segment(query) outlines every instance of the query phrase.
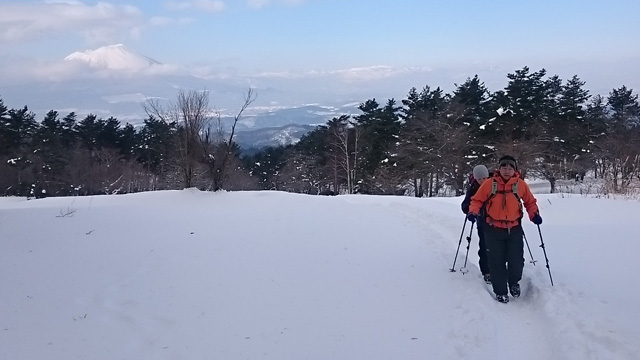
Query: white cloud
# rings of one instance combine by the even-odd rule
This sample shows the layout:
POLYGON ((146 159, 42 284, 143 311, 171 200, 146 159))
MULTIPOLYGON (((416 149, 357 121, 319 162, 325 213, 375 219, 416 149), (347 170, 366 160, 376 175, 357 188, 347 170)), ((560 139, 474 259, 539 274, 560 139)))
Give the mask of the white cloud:
POLYGON ((388 66, 371 66, 367 67, 354 68, 332 71, 331 73, 336 75, 345 81, 350 82, 373 81, 414 73, 430 72, 433 69, 426 67, 405 67, 399 68, 388 66))
POLYGON ((182 25, 194 23, 195 19, 190 17, 186 17, 174 18, 163 16, 154 16, 149 19, 148 24, 151 27, 162 27, 174 25, 182 25))
POLYGON ((251 0, 247 1, 247 3, 249 6, 249 7, 258 9, 261 8, 268 6, 271 2, 271 0, 251 0))
POLYGON ((189 1, 171 1, 166 3, 166 6, 171 10, 191 10, 189 9, 201 10, 213 13, 223 12, 226 8, 224 1, 216 0, 191 0, 189 1))
POLYGON ((296 79, 307 78, 334 78, 336 77, 345 82, 365 82, 381 80, 410 74, 431 72, 433 70, 428 67, 404 67, 398 68, 390 66, 372 66, 368 67, 363 67, 325 71, 310 71, 303 73, 295 73, 286 71, 282 72, 265 72, 254 75, 255 77, 264 78, 296 79))
MULTIPOLYGON (((90 70, 88 66, 76 62, 60 61, 55 62, 29 59, 24 59, 20 62, 12 62, 7 64, 3 64, 0 68, 0 76, 8 85, 17 84, 24 82, 56 82, 77 79, 86 78, 90 70)), ((95 74, 93 77, 99 77, 104 75, 95 74)))
POLYGON ((113 104, 122 103, 132 102, 137 103, 144 103, 149 98, 145 94, 139 93, 130 93, 126 94, 121 94, 117 95, 103 96, 102 98, 109 103, 113 104))
MULTIPOLYGON (((130 29, 138 27, 144 23, 143 14, 137 7, 129 5, 120 5, 103 2, 99 2, 94 5, 88 5, 79 1, 45 1, 47 2, 0 4, 0 43, 16 43, 41 39, 67 33, 81 33, 91 42, 113 41, 118 34, 124 33, 131 37, 130 29)), ((139 30, 134 30, 133 35, 139 36, 139 30)))
POLYGON ((272 78, 293 79, 297 79, 306 77, 314 75, 313 74, 313 72, 307 73, 295 73, 287 71, 283 71, 281 72, 264 72, 254 75, 255 77, 262 78, 272 78))
POLYGON ((247 5, 252 8, 258 9, 266 7, 273 4, 294 5, 300 4, 303 3, 309 0, 247 0, 247 5))
POLYGON ((166 26, 172 24, 174 21, 174 19, 168 17, 160 16, 154 16, 149 19, 149 25, 154 26, 166 26))
POLYGON ((48 82, 59 83, 84 79, 115 79, 130 80, 148 78, 159 78, 165 76, 172 76, 181 75, 188 76, 191 70, 180 66, 169 64, 154 64, 146 68, 137 70, 125 69, 115 69, 92 67, 90 65, 77 61, 48 61, 29 59, 24 58, 19 61, 0 61, 0 77, 3 81, 3 85, 8 87, 20 84, 31 83, 44 84, 48 82))

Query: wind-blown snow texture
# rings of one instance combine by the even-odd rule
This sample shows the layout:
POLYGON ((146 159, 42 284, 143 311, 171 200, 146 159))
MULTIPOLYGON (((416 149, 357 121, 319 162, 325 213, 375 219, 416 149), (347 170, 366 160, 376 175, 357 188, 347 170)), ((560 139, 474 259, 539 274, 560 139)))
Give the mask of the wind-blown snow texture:
MULTIPOLYGON (((531 265, 527 251, 522 297, 502 305, 488 294, 477 267, 477 234, 473 234, 467 275, 450 271, 464 219, 459 207, 461 198, 414 199, 409 197, 353 196, 322 197, 272 192, 207 193, 191 189, 126 195, 44 199, 0 198, 0 359, 230 359, 349 359, 559 359, 638 359, 640 352, 640 325, 637 262, 640 246, 635 225, 640 209, 639 201, 586 198, 576 195, 537 195, 544 222, 541 227, 555 285, 551 287, 536 226, 527 222, 525 230, 537 264, 531 265)), ((465 248, 463 243, 456 267, 462 266, 465 248)))

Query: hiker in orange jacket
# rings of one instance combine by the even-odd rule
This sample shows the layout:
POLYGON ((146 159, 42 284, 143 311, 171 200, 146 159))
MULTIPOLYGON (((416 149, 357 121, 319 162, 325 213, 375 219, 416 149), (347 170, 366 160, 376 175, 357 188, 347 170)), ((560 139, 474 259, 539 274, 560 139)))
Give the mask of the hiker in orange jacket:
POLYGON ((471 200, 468 217, 469 221, 475 222, 483 209, 486 223, 484 227, 490 273, 493 290, 499 302, 505 303, 509 301, 507 290, 515 297, 520 297, 520 284, 524 265, 523 232, 521 221, 523 214, 522 203, 526 209, 530 220, 537 225, 542 223, 536 201, 528 186, 517 171, 517 161, 511 156, 507 155, 499 159, 499 167, 494 176, 483 183, 471 200))

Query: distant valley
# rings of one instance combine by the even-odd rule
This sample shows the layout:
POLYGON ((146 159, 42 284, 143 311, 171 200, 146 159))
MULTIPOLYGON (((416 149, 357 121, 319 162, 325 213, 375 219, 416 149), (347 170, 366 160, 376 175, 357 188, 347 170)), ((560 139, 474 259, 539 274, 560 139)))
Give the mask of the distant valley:
MULTIPOLYGON (((357 104, 346 104, 348 105, 334 107, 332 106, 308 105, 297 107, 277 109, 244 116, 238 122, 236 128, 235 141, 241 146, 243 150, 251 152, 264 147, 294 144, 306 133, 313 130, 319 125, 323 125, 333 118, 341 115, 358 113, 357 104)), ((225 132, 229 132, 233 123, 233 117, 220 117, 225 132)))

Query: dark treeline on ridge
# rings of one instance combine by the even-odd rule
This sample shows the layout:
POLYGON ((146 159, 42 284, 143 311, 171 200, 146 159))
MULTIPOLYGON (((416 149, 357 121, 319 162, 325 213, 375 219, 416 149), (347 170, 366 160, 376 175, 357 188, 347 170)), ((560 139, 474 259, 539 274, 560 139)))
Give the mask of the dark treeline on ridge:
MULTIPOLYGON (((611 90, 607 96, 591 95, 578 75, 567 80, 525 67, 507 75, 508 83, 504 89, 491 92, 477 76, 469 78, 451 93, 427 86, 410 89, 404 100, 389 99, 383 104, 372 98, 361 103, 358 115, 348 114, 335 117, 307 134, 297 144, 263 149, 252 155, 245 155, 233 140, 235 132, 225 132, 218 116, 209 107, 208 91, 178 92, 176 102, 164 108, 155 103, 145 104, 147 115, 143 126, 124 125, 114 117, 103 119, 91 114, 79 119, 75 113, 63 114, 51 110, 40 121, 27 107, 9 108, 0 97, 0 194, 33 197, 110 194, 191 187, 207 190, 248 190, 269 189, 315 194, 357 193, 410 195, 417 196, 461 195, 472 166, 484 164, 491 168, 498 156, 509 153, 517 158, 524 177, 546 178, 554 192, 556 180, 577 178, 587 172, 607 182, 612 192, 624 192, 634 180, 640 180, 640 108, 637 94, 623 86, 611 90)), ((250 89, 242 109, 235 118, 236 123, 254 99, 250 89)))

